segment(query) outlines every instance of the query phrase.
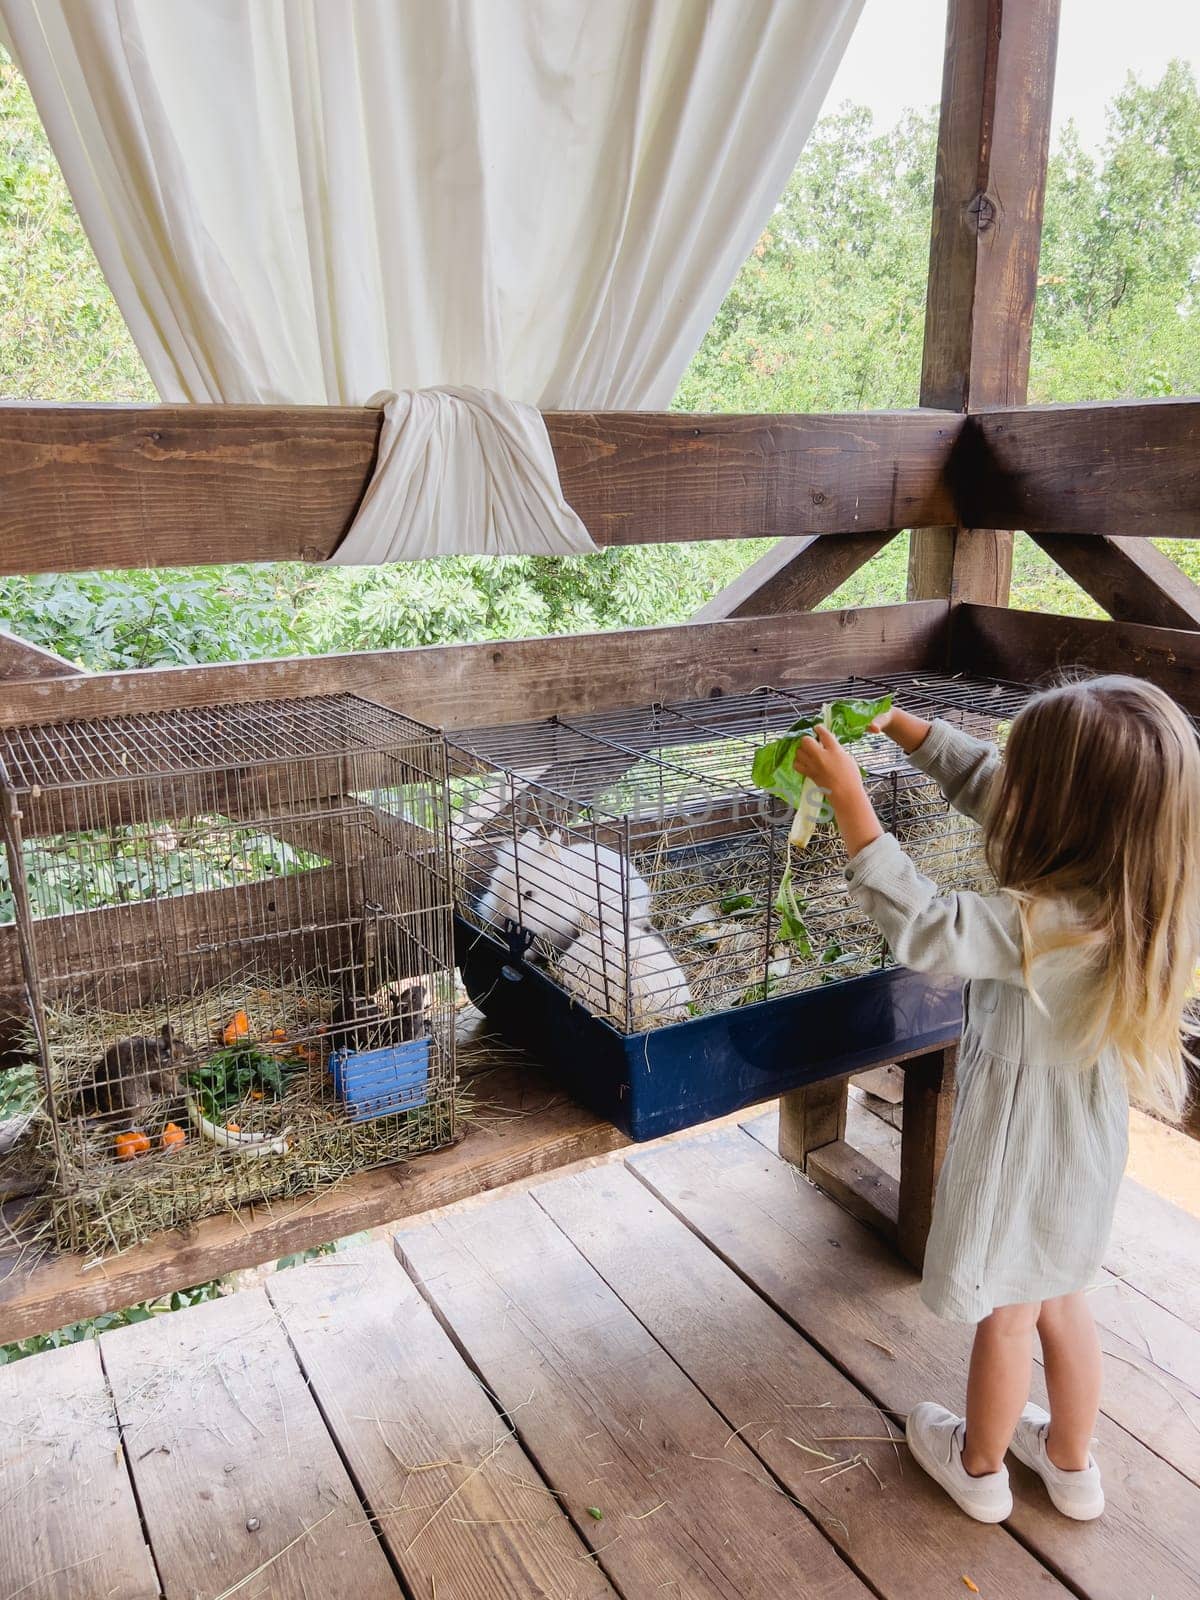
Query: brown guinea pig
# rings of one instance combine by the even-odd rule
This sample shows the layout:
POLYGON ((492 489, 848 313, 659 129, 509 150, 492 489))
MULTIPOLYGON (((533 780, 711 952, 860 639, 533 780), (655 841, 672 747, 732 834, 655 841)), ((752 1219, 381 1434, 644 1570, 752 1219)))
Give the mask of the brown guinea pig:
POLYGON ((112 1043, 80 1086, 74 1108, 86 1114, 135 1116, 145 1111, 158 1099, 179 1097, 183 1090, 183 1074, 194 1058, 194 1053, 178 1036, 169 1024, 163 1024, 158 1038, 128 1037, 112 1043))

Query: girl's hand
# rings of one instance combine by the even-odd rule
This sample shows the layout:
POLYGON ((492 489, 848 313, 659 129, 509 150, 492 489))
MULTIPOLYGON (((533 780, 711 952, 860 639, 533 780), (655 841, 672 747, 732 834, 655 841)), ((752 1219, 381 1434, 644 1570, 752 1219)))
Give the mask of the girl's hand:
POLYGON ((930 722, 894 706, 870 722, 869 731, 885 734, 907 754, 911 754, 920 747, 930 730, 930 722))
POLYGON ((807 735, 799 741, 794 758, 794 769, 828 793, 836 806, 839 800, 862 790, 862 779, 858 764, 848 749, 841 745, 827 727, 819 726, 813 735, 807 735))
POLYGON ((851 753, 841 745, 827 728, 820 726, 813 735, 806 736, 799 741, 794 759, 795 769, 827 792, 848 852, 852 856, 881 835, 882 830, 864 786, 858 765, 851 753))

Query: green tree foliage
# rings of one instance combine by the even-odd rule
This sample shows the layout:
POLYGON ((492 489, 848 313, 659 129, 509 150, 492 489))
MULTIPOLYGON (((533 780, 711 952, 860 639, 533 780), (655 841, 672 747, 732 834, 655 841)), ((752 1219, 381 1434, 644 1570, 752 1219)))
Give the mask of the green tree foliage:
POLYGON ((738 277, 681 384, 676 403, 682 409, 700 411, 837 411, 914 406, 918 399, 936 126, 934 115, 909 114, 897 128, 879 135, 873 131, 871 113, 863 107, 846 107, 819 123, 770 222, 738 277))
MULTIPOLYGON (((325 570, 293 564, 0 580, 0 623, 91 668, 232 659, 631 626, 685 619, 768 546, 760 541, 624 549, 568 560, 458 558, 390 568, 325 570)), ((847 106, 822 121, 680 386, 676 408, 703 411, 835 411, 917 404, 936 122, 933 111, 913 110, 893 129, 879 132, 866 108, 847 106)), ((1129 80, 1109 109, 1107 144, 1093 156, 1069 125, 1052 155, 1031 374, 1031 400, 1062 401, 1200 392, 1200 316, 1194 298, 1200 250, 1200 97, 1191 67, 1175 61, 1156 85, 1129 80)), ((8 397, 111 400, 153 399, 149 380, 95 262, 20 75, 0 52, 0 371, 8 397)), ((1027 540, 1017 541, 1014 599, 1044 609, 1098 614, 1092 603, 1027 540)), ((905 541, 899 538, 826 604, 875 604, 904 596, 905 541)), ((1190 544, 1163 545, 1198 577, 1200 563, 1190 544)))
POLYGON ((151 401, 157 397, 81 226, 23 78, 0 49, 0 377, 4 397, 64 401, 151 401))

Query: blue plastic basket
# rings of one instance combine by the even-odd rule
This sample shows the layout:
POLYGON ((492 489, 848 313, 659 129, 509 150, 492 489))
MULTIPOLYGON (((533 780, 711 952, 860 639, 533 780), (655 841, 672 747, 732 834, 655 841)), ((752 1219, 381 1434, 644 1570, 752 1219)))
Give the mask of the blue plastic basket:
POLYGON ((344 1103, 349 1120, 358 1122, 401 1113, 424 1105, 427 1099, 430 1061, 430 1039, 426 1037, 391 1046, 364 1051, 336 1050, 329 1060, 335 1092, 344 1103))
POLYGON ((640 1032, 622 1034, 552 980, 547 973, 506 949, 498 940, 456 917, 457 960, 469 995, 503 1036, 534 1053, 574 1097, 636 1140, 653 1139, 735 1111, 822 1079, 840 1076, 955 1042, 962 1029, 961 981, 918 974, 897 966, 640 1032))

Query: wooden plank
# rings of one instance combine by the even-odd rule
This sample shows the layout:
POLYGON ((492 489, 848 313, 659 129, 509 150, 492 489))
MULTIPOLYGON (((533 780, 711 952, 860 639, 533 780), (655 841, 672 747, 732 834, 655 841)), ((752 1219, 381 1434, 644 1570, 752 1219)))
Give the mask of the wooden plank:
POLYGON ((338 1593, 352 1562, 355 1595, 371 1600, 399 1600, 401 1592, 262 1289, 248 1291, 107 1333, 100 1342, 140 1503, 166 1600, 218 1596, 238 1585, 275 1600, 307 1600, 315 1593, 338 1593), (260 1578, 250 1576, 266 1562, 270 1565, 260 1578))
POLYGON ((807 1176, 853 1216, 873 1227, 889 1240, 895 1240, 900 1209, 900 1188, 898 1182, 869 1156, 844 1140, 838 1140, 810 1153, 806 1169, 807 1176))
POLYGON ((954 607, 951 652, 952 670, 1032 684, 1053 680, 1070 671, 1098 673, 1122 672, 1145 678, 1167 690, 1187 711, 1200 714, 1200 640, 1192 630, 1158 628, 1139 624, 1064 617, 968 604, 954 607))
POLYGON ((497 723, 669 700, 713 698, 766 684, 944 665, 949 607, 937 600, 921 606, 896 605, 841 612, 626 630, 605 633, 304 658, 210 667, 156 668, 8 686, 0 705, 0 727, 209 704, 223 705, 309 694, 351 692, 408 712, 428 724, 450 728, 473 726, 484 716, 497 723))
POLYGON ((921 1267, 932 1220, 934 1197, 949 1137, 955 1094, 956 1047, 909 1060, 904 1066, 904 1090, 897 1242, 901 1253, 916 1267, 921 1267))
MULTIPOLYGON (((788 1167, 739 1130, 699 1136, 685 1143, 665 1145, 628 1157, 628 1164, 656 1194, 879 1404, 899 1416, 926 1398, 961 1408, 971 1328, 938 1322, 920 1303, 913 1273, 885 1244, 810 1185, 796 1183, 788 1167)), ((1195 1586, 1195 1530, 1200 1513, 1200 1489, 1104 1415, 1097 1428, 1097 1454, 1104 1473, 1108 1509, 1103 1520, 1073 1525, 1054 1511, 1042 1489, 1024 1469, 1013 1465, 1016 1507, 1008 1525, 1021 1541, 1074 1591, 1095 1600, 1129 1600, 1130 1595, 1188 1595, 1195 1586)), ((1034 1398, 1044 1400, 1039 1376, 1034 1398)))
MULTIPOLYGON (((0 574, 251 561, 326 560, 350 525, 373 466, 382 414, 377 408, 238 406, 49 406, 6 403, 0 410, 0 574)), ((600 545, 886 530, 947 516, 950 507, 944 469, 962 419, 914 411, 805 416, 566 412, 545 414, 565 495, 600 545)))
POLYGON ((1106 1272, 1089 1293, 1089 1303, 1096 1320, 1105 1361, 1103 1406, 1106 1414, 1191 1480, 1200 1485, 1200 1332, 1129 1284, 1106 1272))
POLYGON ((903 1069, 893 1064, 889 1064, 854 1075, 851 1081, 853 1085, 876 1099, 885 1101, 892 1106, 903 1104, 903 1069))
POLYGON ((781 540, 694 614, 693 622, 712 622, 740 616, 758 616, 813 609, 892 540, 893 534, 858 534, 837 536, 809 535, 790 540, 781 540))
MULTIPOLYGON (((411 1594, 455 1600, 491 1600, 498 1594, 576 1597, 581 1600, 614 1595, 611 1587, 587 1557, 587 1548, 530 1460, 386 1245, 379 1243, 271 1276, 265 1285, 329 1428, 363 1496, 374 1511, 382 1539, 411 1594)), ((576 1517, 587 1516, 585 1507, 570 1508, 576 1517)))
MULTIPOLYGON (((900 1130, 866 1109, 851 1096, 848 1107, 846 1141, 855 1150, 863 1153, 898 1185, 900 1174, 900 1130)), ((779 1115, 777 1105, 743 1116, 738 1125, 773 1155, 778 1155, 779 1115)))
POLYGON ((480 1104, 459 1144, 406 1163, 357 1174, 320 1193, 202 1220, 185 1234, 171 1231, 101 1263, 74 1254, 23 1259, 19 1252, 0 1258, 0 1344, 151 1298, 409 1216, 622 1147, 628 1142, 615 1128, 566 1099, 552 1080, 531 1063, 464 1076, 463 1089, 480 1104))
MULTIPOLYGON (((984 405, 1022 405, 1026 397, 1049 140, 1060 0, 959 0, 948 9, 936 168, 920 400, 923 405, 965 411, 984 405)), ((952 525, 915 531, 910 545, 909 598, 937 596, 1005 603, 1011 576, 1012 536, 990 530, 1012 526, 990 518, 986 509, 965 517, 960 508, 952 525)))
POLYGON ((6 630, 0 629, 0 682, 33 678, 76 676, 81 669, 77 665, 51 651, 22 639, 6 630))
MULTIPOLYGON (((843 1136, 810 1152, 804 1169, 807 1177, 853 1216, 895 1244, 900 1192, 900 1130, 867 1110, 852 1095, 848 1098, 843 1136)), ((782 1103, 746 1118, 739 1125, 773 1155, 781 1154, 782 1103)))
POLYGON ((1166 399, 993 409, 1002 402, 981 395, 965 432, 960 457, 965 470, 955 474, 960 517, 970 521, 987 517, 999 526, 1031 532, 1132 537, 1200 537, 1200 399, 1166 399))
MULTIPOLYGON (((1104 1265, 1118 1278, 1130 1284, 1195 1329, 1200 1331, 1200 1220, 1131 1179, 1125 1180, 1104 1265)), ((1200 1372, 1196 1373, 1198 1392, 1200 1392, 1200 1372)))
POLYGON ((969 1522, 907 1458, 906 1451, 878 1441, 890 1426, 864 1395, 621 1166, 608 1165, 536 1188, 534 1197, 660 1344, 879 1595, 892 1600, 926 1600, 933 1594, 958 1594, 966 1571, 985 1595, 1068 1594, 1005 1530, 969 1522), (869 1463, 831 1477, 838 1464, 861 1456, 869 1463))
POLYGON ((5 1597, 37 1600, 155 1600, 160 1588, 144 1537, 113 1408, 95 1343, 81 1343, 36 1355, 0 1369, 0 1586, 5 1597))
POLYGON ((790 1503, 727 1424, 528 1194, 505 1198, 397 1235, 397 1250, 489 1389, 508 1413, 540 1470, 569 1507, 594 1507, 602 1521, 585 1512, 580 1525, 600 1564, 623 1595, 686 1594, 694 1600, 773 1600, 780 1595, 866 1599, 868 1592, 808 1519, 790 1503))
MULTIPOLYGON (((277 964, 285 947, 299 949, 304 940, 320 938, 324 955, 334 965, 346 958, 347 922, 359 909, 353 906, 350 876, 344 868, 329 867, 223 889, 166 897, 36 920, 35 937, 45 998, 60 1001, 71 993, 86 992, 93 1003, 102 995, 104 1007, 137 1009, 159 999, 165 1004, 197 986, 211 985, 236 972, 251 970, 256 959, 277 964), (102 973, 95 970, 99 951, 104 962, 102 973)), ((24 990, 15 925, 0 925, 0 1016, 24 1015, 24 990)))
POLYGON ((1174 628, 1200 628, 1200 587, 1170 558, 1145 539, 1103 535, 1034 534, 1034 541, 1114 619, 1174 628))

